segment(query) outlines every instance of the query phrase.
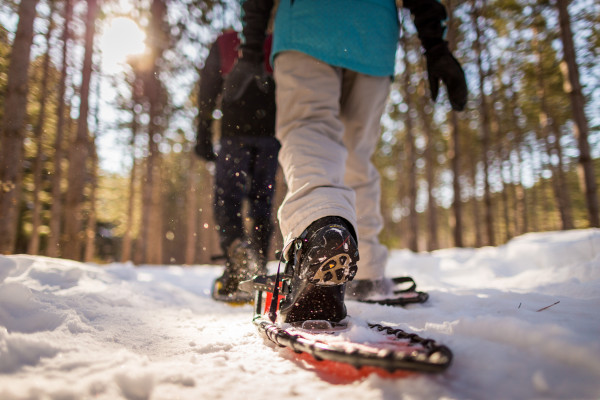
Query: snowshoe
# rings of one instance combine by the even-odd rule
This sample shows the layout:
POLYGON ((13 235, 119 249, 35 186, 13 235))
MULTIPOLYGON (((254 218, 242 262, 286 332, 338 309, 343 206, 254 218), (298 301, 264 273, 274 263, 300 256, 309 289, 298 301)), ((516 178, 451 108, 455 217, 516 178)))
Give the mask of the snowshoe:
POLYGON ((428 293, 416 290, 416 284, 413 278, 406 276, 404 277, 397 277, 390 279, 383 279, 375 281, 367 280, 355 280, 349 283, 346 292, 347 299, 367 303, 395 306, 404 306, 408 304, 423 303, 427 301, 429 297, 428 293))
MULTIPOLYGON (((452 362, 452 353, 447 347, 412 333, 408 333, 399 328, 367 323, 348 316, 344 302, 346 284, 352 281, 357 271, 358 247, 344 220, 336 217, 327 217, 314 222, 292 244, 284 271, 280 273, 281 262, 276 275, 263 275, 240 283, 239 289, 255 294, 253 321, 262 335, 273 343, 299 353, 307 354, 317 361, 325 360, 359 369, 364 367, 391 372, 398 370, 408 370, 426 372, 443 372, 452 362), (376 332, 376 335, 360 333, 365 329, 376 332)), ((401 284, 404 279, 399 279, 394 283, 401 284)), ((408 289, 415 289, 412 284, 408 289)))
MULTIPOLYGON (((342 370, 342 366, 350 366, 367 373, 374 372, 380 374, 401 371, 414 371, 432 373, 444 372, 451 364, 453 355, 450 349, 431 340, 395 327, 364 322, 348 316, 340 321, 314 320, 296 321, 289 323, 273 322, 270 315, 273 304, 281 303, 286 294, 290 292, 289 283, 292 279, 289 274, 257 276, 253 279, 240 284, 240 289, 255 292, 253 322, 264 337, 279 346, 288 348, 297 353, 305 354, 317 362, 314 367, 319 368, 319 361, 326 361, 334 364, 336 370, 342 370), (359 331, 366 329, 375 332, 377 335, 367 335, 359 331), (280 300, 273 302, 273 297, 280 300), (354 339, 352 335, 359 332, 354 339)), ((331 370, 331 364, 326 367, 331 370)))

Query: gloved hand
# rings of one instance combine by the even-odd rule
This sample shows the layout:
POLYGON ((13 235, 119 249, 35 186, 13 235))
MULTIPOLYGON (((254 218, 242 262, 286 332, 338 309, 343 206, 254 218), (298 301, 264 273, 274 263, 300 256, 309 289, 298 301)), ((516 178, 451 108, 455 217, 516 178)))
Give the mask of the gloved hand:
POLYGON ((463 111, 467 100, 467 87, 464 72, 460 64, 453 56, 448 47, 447 42, 444 41, 439 43, 426 51, 425 53, 427 64, 428 76, 432 98, 435 103, 439 89, 439 81, 441 80, 446 86, 448 95, 452 108, 457 111, 463 111))
POLYGON ((223 101, 229 103, 238 101, 243 97, 245 92, 253 81, 258 85, 259 89, 263 90, 262 86, 263 78, 263 58, 262 54, 246 52, 241 55, 234 66, 225 79, 223 90, 223 101))
POLYGON ((211 132, 210 121, 205 120, 201 119, 198 124, 198 128, 196 144, 194 148, 195 152, 197 156, 206 160, 207 161, 212 161, 216 160, 217 156, 214 151, 211 139, 211 132))

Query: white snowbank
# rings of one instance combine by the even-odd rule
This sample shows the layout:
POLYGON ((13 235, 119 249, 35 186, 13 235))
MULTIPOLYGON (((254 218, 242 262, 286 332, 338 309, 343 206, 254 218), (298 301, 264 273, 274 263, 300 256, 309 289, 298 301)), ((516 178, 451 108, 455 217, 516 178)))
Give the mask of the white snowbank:
MULTIPOLYGON (((430 296, 428 303, 401 308, 347 302, 349 313, 358 319, 394 325, 433 338, 449 346, 454 352, 454 364, 442 375, 413 374, 403 378, 389 379, 374 375, 345 384, 287 351, 270 346, 259 336, 250 321, 252 306, 233 307, 210 300, 210 284, 223 270, 218 266, 134 267, 129 264, 95 265, 28 255, 0 256, 0 399, 219 399, 305 398, 318 399, 538 399, 599 399, 600 393, 600 229, 522 235, 503 246, 478 249, 448 249, 426 254, 392 250, 387 275, 411 275, 430 296)), ((353 335, 369 335, 359 329, 353 335)))

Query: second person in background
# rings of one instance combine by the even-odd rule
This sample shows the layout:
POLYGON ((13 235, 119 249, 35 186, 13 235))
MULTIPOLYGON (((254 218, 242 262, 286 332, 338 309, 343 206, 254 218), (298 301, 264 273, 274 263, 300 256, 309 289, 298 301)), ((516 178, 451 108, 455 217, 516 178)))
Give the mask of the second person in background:
POLYGON ((271 36, 261 38, 261 59, 254 64, 254 69, 246 71, 246 79, 234 87, 225 87, 225 79, 237 61, 240 40, 235 30, 226 30, 213 43, 200 76, 197 140, 195 150, 199 157, 216 162, 215 197, 214 209, 216 228, 219 234, 220 246, 226 257, 224 274, 216 280, 213 289, 213 298, 224 301, 251 301, 252 295, 238 290, 238 283, 257 273, 265 273, 270 241, 273 232, 272 213, 272 201, 275 189, 275 178, 278 164, 277 159, 280 146, 275 136, 275 89, 269 57, 271 48, 271 36), (221 99, 220 109, 222 113, 220 145, 217 154, 213 148, 213 133, 212 126, 219 99, 221 99), (248 202, 248 211, 251 222, 250 229, 246 233, 242 205, 246 198, 248 202))

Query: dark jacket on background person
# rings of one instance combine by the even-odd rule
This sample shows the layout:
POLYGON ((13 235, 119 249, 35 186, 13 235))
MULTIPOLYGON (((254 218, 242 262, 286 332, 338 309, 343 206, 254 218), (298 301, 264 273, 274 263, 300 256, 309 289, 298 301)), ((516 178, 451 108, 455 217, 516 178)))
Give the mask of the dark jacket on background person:
POLYGON ((232 247, 249 246, 256 253, 263 269, 268 257, 269 242, 273 232, 272 213, 272 201, 276 185, 275 179, 278 163, 277 158, 280 146, 275 136, 275 89, 269 57, 271 49, 271 36, 266 36, 261 46, 262 64, 258 59, 252 69, 243 74, 243 79, 233 84, 226 83, 226 78, 238 61, 238 48, 240 41, 237 32, 230 30, 222 33, 213 44, 200 75, 198 127, 195 151, 199 157, 215 162, 214 216, 222 250, 226 256, 228 268, 241 268, 229 256, 237 251, 232 247), (219 106, 222 112, 220 146, 218 155, 213 152, 212 124, 214 111, 219 106), (253 222, 246 233, 241 203, 248 201, 247 215, 253 222))
MULTIPOLYGON (((255 77, 255 81, 247 87, 242 97, 234 101, 223 100, 221 105, 222 117, 221 133, 223 137, 236 136, 274 136, 275 126, 275 87, 272 76, 272 68, 269 61, 271 46, 271 37, 267 36, 264 42, 263 50, 264 56, 263 75, 255 77)), ((213 113, 217 106, 217 100, 224 90, 224 79, 232 69, 238 57, 238 48, 240 40, 237 32, 232 30, 222 33, 212 45, 201 74, 198 102, 199 113, 198 124, 198 139, 210 140, 212 135, 210 128, 213 118, 213 113)))

